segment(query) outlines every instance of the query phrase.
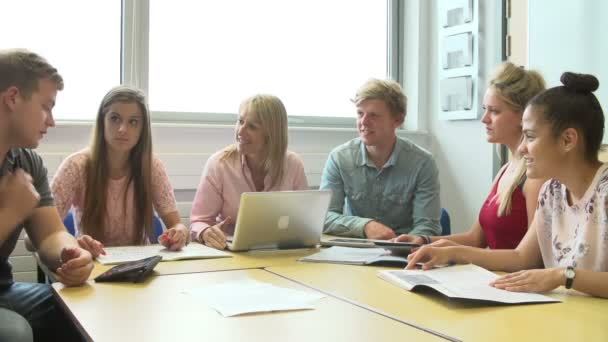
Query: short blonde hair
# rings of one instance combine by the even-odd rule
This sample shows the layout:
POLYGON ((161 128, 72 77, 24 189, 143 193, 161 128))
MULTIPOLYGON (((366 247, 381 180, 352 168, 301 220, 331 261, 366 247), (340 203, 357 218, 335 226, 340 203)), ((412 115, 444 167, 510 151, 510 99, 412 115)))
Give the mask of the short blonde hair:
MULTIPOLYGON (((288 122, 287 113, 285 107, 280 99, 274 95, 262 94, 258 94, 245 99, 240 105, 239 112, 247 111, 253 115, 259 122, 265 134, 265 147, 264 151, 265 159, 263 164, 265 172, 270 176, 271 182, 271 187, 281 182, 283 176, 285 159, 288 143, 288 122)), ((237 154, 236 145, 231 145, 226 149, 222 159, 226 159, 237 154)))
POLYGON ((57 69, 48 63, 42 56, 24 49, 12 49, 8 50, 0 50, 0 91, 4 91, 12 86, 17 87, 24 98, 28 99, 38 88, 39 81, 43 79, 48 79, 54 82, 57 86, 58 90, 63 90, 64 85, 63 80, 57 69))
POLYGON ((389 108, 393 116, 403 115, 405 117, 407 109, 407 98, 403 91, 402 87, 396 82, 392 80, 370 79, 363 84, 357 91, 355 98, 351 100, 355 105, 359 105, 361 102, 372 99, 382 100, 389 108))

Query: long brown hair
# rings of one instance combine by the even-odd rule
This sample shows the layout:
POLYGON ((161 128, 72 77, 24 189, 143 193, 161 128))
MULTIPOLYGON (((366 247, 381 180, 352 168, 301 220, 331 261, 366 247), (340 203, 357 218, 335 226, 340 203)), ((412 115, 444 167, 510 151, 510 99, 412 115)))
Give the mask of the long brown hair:
MULTIPOLYGON (((280 183, 283 177, 284 165, 288 143, 288 120, 286 110, 281 100, 277 97, 272 95, 259 94, 248 98, 243 101, 240 106, 239 111, 241 113, 245 111, 252 113, 259 122, 265 133, 265 150, 264 154, 265 158, 263 164, 265 173, 270 176, 271 182, 270 187, 280 183)), ((226 148, 221 159, 225 160, 239 155, 236 145, 233 144, 226 148)))
POLYGON ((128 178, 123 197, 123 204, 126 208, 128 187, 133 183, 134 189, 135 228, 136 232, 133 244, 144 244, 149 237, 153 236, 152 182, 151 178, 152 160, 152 148, 150 119, 145 96, 142 91, 128 86, 119 86, 111 89, 104 97, 99 107, 90 145, 90 153, 86 166, 86 186, 83 215, 80 224, 83 229, 83 233, 87 234, 98 240, 103 240, 103 235, 107 206, 109 172, 108 165, 108 147, 104 137, 105 127, 105 117, 111 105, 117 102, 128 103, 137 103, 143 115, 143 125, 141 134, 137 143, 130 152, 128 178))

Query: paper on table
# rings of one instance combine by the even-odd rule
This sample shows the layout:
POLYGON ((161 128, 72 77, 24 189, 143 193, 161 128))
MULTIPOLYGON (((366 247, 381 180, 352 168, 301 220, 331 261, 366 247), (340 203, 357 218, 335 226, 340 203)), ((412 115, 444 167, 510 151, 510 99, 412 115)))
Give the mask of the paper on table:
POLYGON ((404 267, 407 265, 407 261, 406 257, 392 254, 384 248, 358 248, 337 246, 333 246, 312 255, 298 259, 299 261, 308 262, 318 262, 333 263, 355 265, 378 265, 398 267, 404 267))
POLYGON ((349 264, 365 264, 368 260, 388 254, 386 250, 382 248, 359 248, 336 246, 334 246, 312 255, 298 259, 301 261, 316 262, 331 262, 349 264))
POLYGON ((96 259, 102 264, 115 264, 138 260, 157 255, 162 256, 162 261, 167 261, 187 259, 197 259, 231 257, 228 253, 196 243, 192 243, 177 251, 172 251, 167 249, 161 245, 133 246, 109 247, 105 248, 107 255, 101 255, 96 259))
POLYGON ((377 272, 380 277, 396 285, 409 290, 419 286, 431 288, 451 298, 478 300, 512 304, 521 303, 554 302, 558 302, 558 300, 542 295, 534 293, 530 293, 512 292, 495 288, 489 285, 491 281, 499 277, 499 276, 476 265, 469 264, 467 265, 459 265, 425 271, 419 270, 401 270, 397 271, 389 270, 377 272))
POLYGON ((257 281, 247 278, 243 279, 195 289, 190 289, 183 292, 185 293, 205 300, 210 307, 217 311, 225 317, 228 317, 248 313, 313 309, 312 302, 325 297, 322 293, 305 291, 275 286, 267 283, 257 281))

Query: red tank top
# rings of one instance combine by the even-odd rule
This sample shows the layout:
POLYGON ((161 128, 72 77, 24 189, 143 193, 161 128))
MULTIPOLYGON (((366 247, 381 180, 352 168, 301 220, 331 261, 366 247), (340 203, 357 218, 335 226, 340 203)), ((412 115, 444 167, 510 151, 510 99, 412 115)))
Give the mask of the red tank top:
POLYGON ((495 182, 491 192, 484 203, 479 214, 479 221, 485 235, 487 246, 493 249, 515 249, 527 231, 528 227, 528 221, 526 204, 526 200, 521 189, 521 185, 516 187, 511 196, 511 209, 510 214, 499 217, 497 215, 499 205, 495 197, 500 179, 506 170, 506 167, 500 176, 499 180, 495 182))

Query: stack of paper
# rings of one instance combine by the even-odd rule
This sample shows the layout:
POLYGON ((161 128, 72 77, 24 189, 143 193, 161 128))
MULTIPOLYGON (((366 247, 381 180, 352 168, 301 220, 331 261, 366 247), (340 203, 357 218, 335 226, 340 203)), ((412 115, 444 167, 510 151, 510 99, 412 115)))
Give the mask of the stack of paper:
POLYGON ((233 316, 242 314, 262 312, 314 309, 311 303, 325 297, 322 293, 305 291, 279 287, 266 283, 246 278, 244 279, 196 289, 183 291, 185 293, 203 299, 212 308, 217 311, 225 317, 233 316))

